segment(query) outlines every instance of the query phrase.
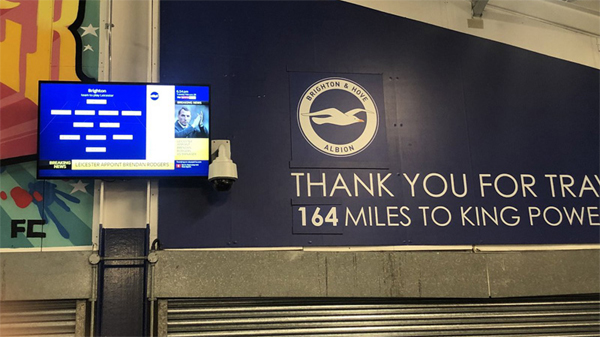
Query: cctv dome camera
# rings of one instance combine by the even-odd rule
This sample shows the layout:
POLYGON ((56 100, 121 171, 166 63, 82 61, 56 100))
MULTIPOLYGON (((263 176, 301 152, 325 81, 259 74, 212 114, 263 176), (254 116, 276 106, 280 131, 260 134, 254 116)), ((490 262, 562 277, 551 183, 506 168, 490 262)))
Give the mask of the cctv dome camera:
POLYGON ((212 180, 213 185, 216 190, 221 192, 230 190, 235 180, 230 178, 216 178, 212 180))
POLYGON ((213 185, 217 191, 226 191, 230 190, 233 184, 238 179, 237 170, 237 166, 230 158, 230 145, 229 141, 213 141, 213 145, 218 145, 216 152, 217 156, 209 166, 208 179, 213 185))

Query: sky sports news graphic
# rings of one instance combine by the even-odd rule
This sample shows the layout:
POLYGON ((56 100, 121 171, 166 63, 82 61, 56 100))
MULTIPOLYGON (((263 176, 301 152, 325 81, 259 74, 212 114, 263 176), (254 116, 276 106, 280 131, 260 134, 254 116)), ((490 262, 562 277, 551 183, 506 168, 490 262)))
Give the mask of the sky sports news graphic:
POLYGON ((40 82, 39 99, 39 145, 38 178, 50 179, 54 178, 153 177, 206 176, 208 172, 209 148, 209 86, 188 86, 170 85, 106 83, 91 84, 59 82, 40 82))

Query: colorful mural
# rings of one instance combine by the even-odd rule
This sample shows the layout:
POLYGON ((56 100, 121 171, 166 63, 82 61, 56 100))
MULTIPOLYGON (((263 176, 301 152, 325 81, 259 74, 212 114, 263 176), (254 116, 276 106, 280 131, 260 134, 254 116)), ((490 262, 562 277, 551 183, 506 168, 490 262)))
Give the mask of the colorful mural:
MULTIPOLYGON (((94 80, 83 74, 81 61, 82 47, 80 34, 84 37, 91 35, 97 37, 98 12, 93 15, 97 18, 89 22, 87 27, 80 27, 84 20, 85 2, 77 0, 52 0, 26 1, 0 0, 0 50, 0 88, 1 95, 0 134, 0 159, 4 159, 32 155, 36 153, 36 125, 38 86, 38 80, 94 80)), ((88 48, 93 48, 92 43, 87 43, 88 48)))
POLYGON ((0 248, 16 248, 90 246, 92 234, 93 186, 93 180, 81 180, 69 181, 57 180, 51 181, 35 180, 35 174, 36 166, 34 161, 26 163, 4 166, 0 175, 1 184, 0 189, 0 248))
POLYGON ((93 181, 48 181, 36 180, 35 162, 23 162, 35 155, 37 150, 37 124, 38 80, 94 81, 98 78, 99 50, 99 0, 0 0, 0 91, 0 158, 2 162, 0 181, 0 248, 21 248, 87 246, 91 245, 91 234, 93 206, 93 181), (5 165, 16 162, 20 164, 5 165))

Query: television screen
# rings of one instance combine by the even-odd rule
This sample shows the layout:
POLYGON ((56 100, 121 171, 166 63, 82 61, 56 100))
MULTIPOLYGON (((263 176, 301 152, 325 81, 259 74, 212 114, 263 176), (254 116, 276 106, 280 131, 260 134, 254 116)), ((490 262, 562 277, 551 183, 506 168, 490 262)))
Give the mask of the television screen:
POLYGON ((195 85, 168 85, 144 83, 93 83, 40 81, 39 85, 38 118, 38 179, 73 178, 179 177, 186 176, 207 176, 209 163, 210 97, 209 86, 195 85))

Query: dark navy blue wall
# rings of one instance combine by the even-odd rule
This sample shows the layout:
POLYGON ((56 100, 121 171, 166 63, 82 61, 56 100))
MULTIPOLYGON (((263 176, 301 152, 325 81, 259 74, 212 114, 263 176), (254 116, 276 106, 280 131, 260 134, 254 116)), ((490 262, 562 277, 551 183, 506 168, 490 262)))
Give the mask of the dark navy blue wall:
MULTIPOLYGON (((600 172, 599 99, 599 72, 590 68, 505 45, 337 1, 161 1, 161 83, 209 83, 212 87, 211 136, 216 139, 230 139, 240 178, 229 193, 216 193, 205 179, 160 181, 159 199, 159 236, 164 248, 260 246, 551 243, 598 243, 600 231, 587 220, 581 225, 569 225, 564 213, 562 223, 551 227, 540 217, 529 223, 528 207, 567 209, 600 206, 594 192, 587 188, 581 197, 552 197, 547 174, 568 174, 576 180, 573 189, 578 194, 584 175, 590 178, 596 192, 600 187, 594 177, 600 172), (315 152, 315 158, 324 162, 317 168, 296 167, 292 152, 292 134, 297 127, 290 73, 373 74, 380 76, 383 87, 381 126, 387 147, 378 163, 366 168, 334 164, 336 160, 315 152), (409 206, 412 223, 408 226, 347 226, 333 234, 294 233, 292 222, 302 204, 337 205, 341 225, 346 207, 356 212, 362 207, 378 207, 379 219, 386 216, 385 206, 409 206), (340 172, 349 183, 355 173, 364 179, 370 174, 392 175, 385 184, 395 195, 349 197, 339 191, 331 199, 297 198, 294 173, 309 173, 316 178, 325 172, 330 188, 340 172), (411 177, 418 173, 423 177, 430 173, 467 175, 469 191, 464 199, 449 195, 434 199, 418 188, 413 198, 403 173, 411 177), (518 179, 520 174, 534 175, 536 196, 504 198, 487 190, 485 199, 479 194, 478 175, 486 172, 494 176, 507 172, 518 179), (462 226, 459 207, 482 206, 489 210, 509 206, 517 208, 522 221, 517 225, 462 226), (425 225, 418 206, 436 207, 441 205, 452 211, 453 219, 448 226, 425 225)), ((439 179, 431 179, 430 189, 440 191, 439 179)), ((508 179, 501 179, 500 190, 509 191, 508 179)), ((558 215, 549 210, 549 221, 555 221, 558 215)))

